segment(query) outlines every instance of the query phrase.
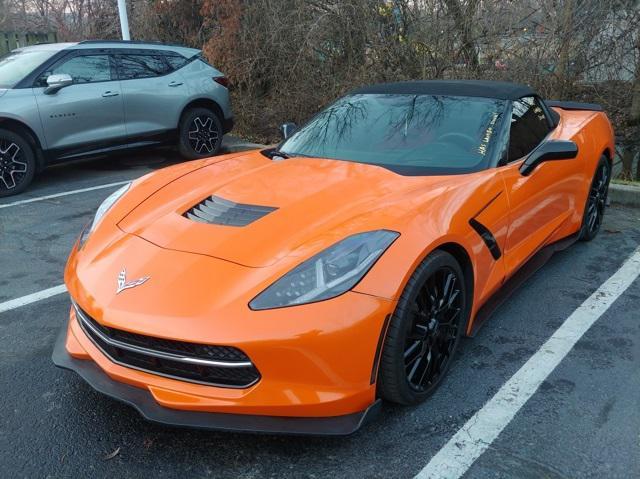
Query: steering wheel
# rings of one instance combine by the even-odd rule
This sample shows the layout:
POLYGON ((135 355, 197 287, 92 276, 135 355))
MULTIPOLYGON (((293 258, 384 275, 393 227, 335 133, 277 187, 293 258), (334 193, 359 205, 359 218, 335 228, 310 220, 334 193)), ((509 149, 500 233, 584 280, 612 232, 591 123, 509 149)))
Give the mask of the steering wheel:
POLYGON ((440 142, 452 144, 457 144, 466 150, 470 151, 477 147, 477 140, 475 140, 470 136, 462 133, 456 132, 449 132, 451 133, 446 133, 440 136, 436 139, 436 142, 440 142), (459 144, 462 143, 462 145, 459 144))

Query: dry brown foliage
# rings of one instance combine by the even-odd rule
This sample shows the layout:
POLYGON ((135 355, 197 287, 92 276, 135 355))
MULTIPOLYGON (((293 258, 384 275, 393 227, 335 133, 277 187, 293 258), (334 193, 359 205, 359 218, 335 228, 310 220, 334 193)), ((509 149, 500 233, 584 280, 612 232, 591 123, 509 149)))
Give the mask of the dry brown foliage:
MULTIPOLYGON (((128 0, 133 38, 186 44, 203 49, 207 58, 230 77, 239 135, 262 141, 277 140, 277 125, 288 120, 301 122, 337 97, 361 84, 408 79, 452 78, 484 78, 509 80, 531 84, 545 97, 601 102, 614 121, 620 144, 626 148, 625 176, 631 176, 633 158, 640 146, 640 0, 188 0, 128 0)), ((116 0, 0 0, 6 22, 55 27, 61 39, 114 38, 119 35, 116 0)))

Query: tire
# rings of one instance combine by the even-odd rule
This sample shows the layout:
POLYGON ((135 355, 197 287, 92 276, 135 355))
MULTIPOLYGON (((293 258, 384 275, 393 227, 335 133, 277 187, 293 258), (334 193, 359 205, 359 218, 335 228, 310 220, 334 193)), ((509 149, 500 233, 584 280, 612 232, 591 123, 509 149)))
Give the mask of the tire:
POLYGON ((468 319, 470 302, 462 269, 453 256, 446 252, 438 250, 429 255, 418 267, 409 280, 402 294, 390 322, 384 343, 378 376, 378 395, 386 400, 403 405, 415 405, 427 399, 441 383, 452 361, 468 319), (452 283, 446 284, 453 276, 452 283))
POLYGON ((181 155, 187 159, 197 159, 213 156, 219 152, 222 141, 223 134, 223 130, 221 121, 217 114, 210 110, 205 108, 193 108, 186 111, 182 116, 179 127, 179 150, 181 155))
POLYGON ((591 183, 585 207, 580 233, 580 241, 590 241, 596 237, 600 229, 604 216, 611 174, 611 165, 606 157, 602 156, 599 161, 591 183))
POLYGON ((34 178, 37 166, 34 148, 26 138, 10 130, 0 129, 0 197, 4 197, 18 194, 22 192, 27 188, 34 178))

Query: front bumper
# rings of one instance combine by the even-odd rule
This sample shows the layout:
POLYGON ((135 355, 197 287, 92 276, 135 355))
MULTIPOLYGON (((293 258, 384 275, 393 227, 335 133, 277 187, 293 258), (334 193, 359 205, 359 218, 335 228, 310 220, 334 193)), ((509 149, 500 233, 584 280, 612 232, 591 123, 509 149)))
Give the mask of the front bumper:
POLYGON ((112 380, 94 361, 73 358, 68 352, 65 345, 68 328, 65 323, 56 341, 52 356, 53 363, 58 367, 76 372, 96 391, 133 407, 147 420, 165 425, 234 432, 298 435, 337 436, 352 434, 375 416, 380 410, 380 399, 376 401, 363 411, 335 417, 285 417, 239 414, 217 413, 171 409, 159 405, 147 390, 112 380))

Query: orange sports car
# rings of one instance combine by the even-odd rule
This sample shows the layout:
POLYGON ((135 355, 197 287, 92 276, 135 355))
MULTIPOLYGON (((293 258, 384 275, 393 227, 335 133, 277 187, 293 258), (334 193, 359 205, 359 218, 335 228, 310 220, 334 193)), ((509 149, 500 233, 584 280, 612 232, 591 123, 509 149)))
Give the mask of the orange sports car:
POLYGON ((140 178, 109 196, 79 238, 68 261, 64 277, 72 300, 70 317, 56 344, 52 359, 58 366, 75 371, 98 391, 134 406, 147 419, 166 424, 226 430, 295 434, 351 434, 374 415, 383 400, 408 405, 423 402, 442 382, 462 335, 472 335, 505 295, 556 251, 579 239, 589 241, 597 235, 605 209, 615 141, 610 123, 598 105, 545 101, 525 85, 482 81, 421 81, 368 86, 342 97, 297 130, 293 124, 283 125, 284 140, 278 147, 238 153, 180 164, 140 178))

